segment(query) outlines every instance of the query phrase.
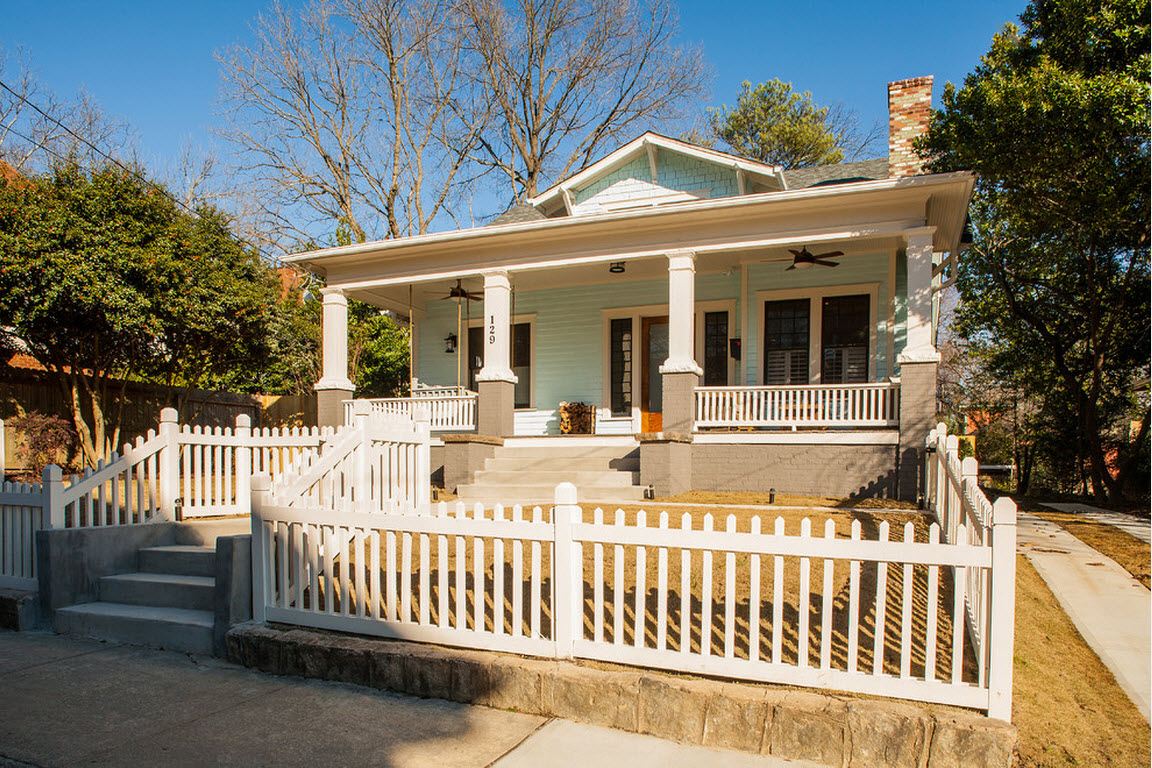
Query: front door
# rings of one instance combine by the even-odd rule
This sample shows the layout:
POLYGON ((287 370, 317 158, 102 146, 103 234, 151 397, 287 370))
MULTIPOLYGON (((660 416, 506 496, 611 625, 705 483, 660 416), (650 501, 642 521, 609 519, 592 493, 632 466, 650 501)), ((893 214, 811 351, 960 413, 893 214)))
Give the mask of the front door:
POLYGON ((641 318, 642 361, 641 406, 642 432, 662 432, 662 376, 659 369, 668 357, 668 316, 641 318))

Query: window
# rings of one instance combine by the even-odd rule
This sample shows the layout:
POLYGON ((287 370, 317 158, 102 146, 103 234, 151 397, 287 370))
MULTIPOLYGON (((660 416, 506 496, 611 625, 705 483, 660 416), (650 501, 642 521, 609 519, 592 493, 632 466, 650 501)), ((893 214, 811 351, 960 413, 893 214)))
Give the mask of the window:
POLYGON ((726 386, 728 382, 728 312, 723 311, 706 312, 704 316, 704 386, 726 386))
MULTIPOLYGON (((531 408, 531 323, 517 323, 512 326, 511 353, 511 367, 518 380, 514 390, 514 407, 519 408, 531 408)), ((477 390, 476 376, 483 367, 483 328, 478 326, 468 328, 468 376, 469 388, 473 391, 477 390)))
POLYGON ((809 329, 810 299, 801 299, 765 302, 764 343, 765 347, 764 364, 764 382, 770 385, 784 385, 807 384, 809 379, 809 329))
POLYGON ((632 359, 633 331, 631 318, 619 318, 611 320, 610 328, 610 399, 613 416, 630 416, 633 403, 632 392, 632 359))
POLYGON ((822 302, 822 336, 821 381, 826 384, 847 383, 862 383, 868 381, 869 331, 870 308, 867 294, 829 297, 825 297, 822 302))

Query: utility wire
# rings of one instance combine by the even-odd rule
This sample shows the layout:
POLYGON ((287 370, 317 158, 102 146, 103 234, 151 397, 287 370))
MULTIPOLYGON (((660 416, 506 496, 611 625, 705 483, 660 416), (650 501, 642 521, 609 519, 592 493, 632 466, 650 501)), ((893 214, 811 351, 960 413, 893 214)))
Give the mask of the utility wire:
MULTIPOLYGON (((20 100, 45 118, 51 121, 77 140, 81 142, 105 159, 119 167, 142 183, 158 191, 190 215, 198 218, 198 213, 162 186, 146 178, 137 170, 130 167, 75 132, 72 128, 44 110, 25 96, 12 89, 8 84, 0 79, 0 87, 20 100)), ((251 248, 259 255, 278 265, 283 265, 282 261, 265 255, 261 248, 247 239, 233 232, 237 240, 251 248)), ((62 161, 71 161, 45 145, 41 144, 40 148, 62 161)), ((36 144, 35 141, 13 128, 8 127, 11 132, 31 143, 36 144)), ((306 270, 301 270, 293 265, 289 266, 310 276, 306 270)))

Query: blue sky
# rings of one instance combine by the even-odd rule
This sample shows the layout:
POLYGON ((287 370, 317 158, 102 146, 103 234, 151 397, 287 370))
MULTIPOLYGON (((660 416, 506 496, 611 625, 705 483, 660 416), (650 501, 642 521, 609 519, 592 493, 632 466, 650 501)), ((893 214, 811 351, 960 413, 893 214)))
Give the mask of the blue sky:
MULTIPOLYGON (((886 122, 886 82, 928 74, 936 76, 936 104, 946 81, 960 82, 987 49, 994 33, 1024 10, 1024 0, 989 0, 869 3, 803 2, 780 3, 751 0, 683 0, 679 6, 684 40, 702 45, 715 73, 711 104, 732 103, 743 79, 756 83, 777 77, 811 93, 818 103, 842 102, 858 110, 864 123, 886 122)), ((268 0, 201 0, 191 3, 150 0, 91 2, 43 0, 36 2, 7 1, 0 30, 0 49, 7 53, 22 47, 42 81, 63 98, 84 87, 108 113, 122 117, 135 128, 142 161, 154 168, 162 168, 187 140, 209 144, 219 78, 214 53, 247 36, 249 22, 268 5, 268 0)))

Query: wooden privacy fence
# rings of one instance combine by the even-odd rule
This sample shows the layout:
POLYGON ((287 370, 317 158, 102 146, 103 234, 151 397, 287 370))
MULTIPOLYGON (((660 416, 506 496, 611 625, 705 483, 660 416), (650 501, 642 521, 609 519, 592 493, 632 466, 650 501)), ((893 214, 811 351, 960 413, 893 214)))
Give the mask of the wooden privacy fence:
POLYGON ((859 427, 882 428, 899 426, 899 383, 867 383, 834 385, 698 387, 695 391, 696 425, 703 428, 724 427, 859 427))
MULTIPOLYGON (((59 466, 46 467, 41 484, 4 483, 0 491, 0 587, 37 590, 35 563, 35 532, 42 529, 130 525, 157 519, 193 519, 201 516, 248 515, 251 498, 249 481, 253 472, 265 472, 278 477, 320 456, 329 444, 348 441, 341 431, 314 428, 252 429, 248 415, 238 415, 235 428, 203 428, 178 425, 175 409, 163 409, 159 428, 65 482, 59 466)), ((423 484, 412 482, 404 486, 405 500, 421 493, 430 498, 426 438, 423 484)), ((394 497, 400 475, 392 474, 378 493, 385 499, 394 497)), ((407 472, 415 468, 411 462, 391 466, 407 472)), ((388 454, 387 448, 377 440, 377 454, 388 454)), ((417 450, 406 446, 406 455, 417 450)), ((412 426, 410 435, 420 431, 412 426)))
POLYGON ((947 541, 939 523, 909 523, 893 533, 885 521, 865 531, 861 521, 829 520, 815 530, 808 518, 790 532, 779 518, 763 529, 757 516, 741 531, 731 515, 719 531, 711 514, 699 519, 581 509, 571 484, 560 484, 552 508, 436 506, 426 515, 331 510, 306 503, 289 504, 272 492, 267 477, 254 477, 252 510, 254 605, 256 619, 402 639, 559 658, 585 658, 741 679, 850 691, 972 707, 1009 719, 1012 613, 991 611, 980 644, 973 641, 968 613, 973 605, 1003 607, 988 596, 995 590, 1011 592, 1009 563, 1014 562, 1014 537, 1000 534, 974 539, 961 522, 947 541), (983 656, 992 643, 1008 642, 1009 652, 983 656))

